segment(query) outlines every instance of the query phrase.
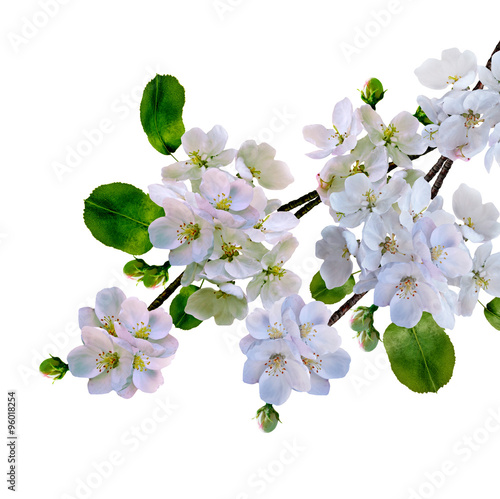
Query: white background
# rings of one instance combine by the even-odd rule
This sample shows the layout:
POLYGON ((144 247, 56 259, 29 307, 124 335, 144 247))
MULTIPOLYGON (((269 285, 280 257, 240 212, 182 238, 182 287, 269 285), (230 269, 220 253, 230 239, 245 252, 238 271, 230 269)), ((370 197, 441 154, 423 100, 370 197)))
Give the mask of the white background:
MULTIPOLYGON (((490 414, 499 416, 500 335, 487 324, 479 306, 473 318, 459 320, 451 335, 458 359, 452 381, 437 394, 415 395, 394 378, 382 347, 368 355, 359 350, 344 318, 337 327, 353 360, 348 378, 334 381, 328 398, 296 393, 279 409, 283 423, 272 435, 259 432, 252 418, 260 404, 257 386, 241 383, 244 358, 236 346, 244 326, 217 327, 211 319, 193 331, 173 331, 181 343, 174 363, 164 371, 165 383, 153 396, 140 393, 127 402, 115 395, 89 396, 85 380, 70 377, 53 384, 35 372, 40 361, 51 353, 63 357, 81 341, 76 326, 78 307, 93 304, 97 291, 114 284, 150 303, 156 294, 119 277, 128 256, 95 241, 82 221, 83 201, 96 186, 120 180, 143 188, 160 181, 160 169, 169 161, 150 146, 139 122, 138 104, 143 87, 157 73, 176 75, 186 90, 185 127, 223 125, 230 132, 229 147, 237 147, 245 138, 266 138, 290 166, 297 181, 280 195, 285 202, 313 189, 321 163, 303 156, 311 147, 302 140, 301 128, 308 123, 329 123, 334 104, 347 95, 358 105, 358 89, 368 77, 378 76, 389 90, 378 110, 386 122, 401 110, 415 111, 417 94, 437 95, 421 87, 412 72, 423 61, 450 47, 473 50, 483 64, 500 38, 495 2, 377 1, 338 2, 317 0, 307 2, 258 0, 186 1, 66 0, 50 18, 41 14, 40 0, 5 2, 0 6, 2 75, 0 96, 2 113, 1 184, 2 368, 5 372, 2 409, 6 415, 6 389, 18 390, 19 473, 17 498, 202 497, 221 499, 324 497, 389 499, 499 497, 500 436, 490 414), (80 163, 57 175, 54 164, 65 164, 68 147, 75 148, 105 120, 109 130, 80 163), (42 27, 26 27, 32 21, 42 27)), ((313 248, 322 228, 330 222, 324 205, 305 216, 295 233, 302 243, 289 266, 303 277, 302 297, 309 301, 308 283, 319 267, 313 248)), ((450 209, 450 194, 462 181, 481 189, 485 201, 497 200, 500 168, 487 175, 480 159, 454 165, 443 191, 450 209)), ((164 252, 153 250, 146 260, 159 264, 167 258, 164 252)), ((434 155, 417 165, 426 171, 433 163, 434 155)), ((6 470, 6 446, 0 455, 2 476, 6 470)), ((389 322, 383 311, 377 324, 382 331, 389 322)))

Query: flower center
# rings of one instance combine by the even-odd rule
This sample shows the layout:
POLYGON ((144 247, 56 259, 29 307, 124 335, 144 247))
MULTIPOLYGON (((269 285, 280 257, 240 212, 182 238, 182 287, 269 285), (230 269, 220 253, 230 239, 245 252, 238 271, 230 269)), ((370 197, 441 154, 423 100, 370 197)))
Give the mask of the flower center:
POLYGON ((114 321, 116 320, 114 316, 106 316, 101 319, 100 320, 103 325, 104 329, 112 336, 117 337, 117 334, 115 330, 114 321))
POLYGON ((282 328, 283 327, 281 323, 279 323, 275 322, 274 325, 269 325, 267 331, 270 339, 280 339, 284 337, 286 333, 282 328))
POLYGON ((217 199, 213 198, 215 208, 220 210, 229 211, 230 207, 232 203, 232 199, 231 196, 225 197, 227 196, 223 193, 217 195, 217 199))
POLYGON ((301 339, 306 341, 310 341, 311 339, 309 336, 310 334, 313 339, 315 337, 316 329, 313 329, 314 323, 306 322, 308 323, 302 324, 299 326, 300 330, 300 335, 301 339))
POLYGON ((100 373, 105 370, 108 374, 111 369, 115 368, 119 362, 119 355, 115 352, 110 351, 106 352, 102 352, 98 354, 98 358, 96 360, 96 366, 100 373))
POLYGON ((280 279, 285 275, 286 271, 286 270, 282 269, 281 265, 283 264, 283 261, 280 261, 279 264, 272 266, 268 267, 268 268, 265 272, 267 276, 273 275, 277 277, 280 279))
POLYGON ((456 75, 454 76, 448 76, 447 84, 454 84, 462 77, 456 75))
POLYGON ((383 131, 383 135, 385 143, 390 145, 392 137, 398 132, 395 125, 391 124, 388 125, 390 126, 385 127, 383 131))
POLYGON ((341 145, 347 137, 347 132, 343 134, 340 133, 335 125, 333 125, 333 127, 335 131, 328 139, 329 140, 335 139, 337 142, 336 146, 341 145))
POLYGON ((265 364, 267 367, 265 371, 269 376, 279 376, 279 374, 283 374, 286 370, 286 366, 287 362, 282 354, 273 354, 265 364))
POLYGON ((465 225, 473 229, 474 229, 474 224, 471 218, 472 217, 467 217, 469 218, 463 218, 464 224, 465 225))
POLYGON ((202 167, 206 166, 207 162, 208 162, 207 159, 203 159, 199 152, 200 151, 195 151, 187 154, 190 158, 191 162, 194 166, 202 167))
POLYGON ((382 255, 388 252, 394 255, 398 252, 399 245, 396 240, 395 234, 394 233, 390 236, 386 236, 384 241, 380 243, 380 247, 382 248, 381 253, 382 255))
POLYGON ((467 129, 474 128, 484 122, 484 119, 480 119, 482 114, 476 113, 469 109, 468 113, 463 113, 461 116, 465 118, 465 122, 464 125, 467 129))
POLYGON ((144 322, 139 323, 141 324, 137 323, 136 326, 132 327, 132 333, 136 338, 145 339, 147 340, 150 334, 151 330, 150 324, 146 325, 145 326, 144 322))
POLYGON ((378 199, 378 197, 373 190, 374 189, 370 189, 367 191, 362 196, 366 198, 367 206, 367 208, 370 210, 375 207, 378 199))
POLYGON ((188 223, 184 223, 179 226, 181 228, 177 230, 177 239, 182 243, 186 242, 189 244, 194 240, 198 238, 201 230, 198 224, 195 224, 193 221, 188 223))
POLYGON ((438 246, 434 246, 431 250, 431 257, 433 261, 435 261, 439 260, 439 263, 443 264, 442 260, 446 259, 448 255, 448 253, 444 251, 444 246, 440 245, 436 245, 438 246), (444 257, 443 255, 444 252, 444 257))
POLYGON ((149 357, 144 354, 142 352, 140 353, 135 355, 134 357, 133 364, 133 368, 141 372, 146 371, 147 371, 147 367, 150 363, 149 357))
POLYGON ((322 360, 308 359, 310 358, 301 357, 303 364, 308 368, 310 372, 314 371, 318 374, 322 367, 321 364, 322 360))
MULTIPOLYGON (((481 271, 473 271, 473 277, 475 281, 476 285, 477 288, 486 290, 488 287, 490 280, 491 279, 486 279, 482 274, 481 276, 481 271)), ((476 292, 477 294, 477 290, 476 288, 476 292)))
POLYGON ((396 287, 397 289, 396 294, 399 298, 403 298, 410 299, 410 296, 413 297, 416 295, 418 285, 415 278, 410 276, 408 276, 401 279, 400 283, 396 287))
POLYGON ((237 246, 230 243, 225 243, 224 241, 221 247, 221 248, 224 253, 221 257, 221 259, 226 259, 230 262, 232 261, 234 257, 238 256, 240 254, 238 250, 242 250, 242 246, 237 246))
POLYGON ((261 171, 256 169, 255 167, 248 167, 249 170, 254 178, 260 179, 260 177, 261 171))

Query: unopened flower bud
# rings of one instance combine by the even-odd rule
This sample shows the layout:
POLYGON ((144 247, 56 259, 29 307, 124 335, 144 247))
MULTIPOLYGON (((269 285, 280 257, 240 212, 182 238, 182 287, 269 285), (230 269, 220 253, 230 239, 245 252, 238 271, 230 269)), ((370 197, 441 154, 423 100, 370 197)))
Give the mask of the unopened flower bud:
POLYGON ((124 274, 132 278, 137 278, 142 277, 144 273, 144 269, 148 267, 145 261, 141 259, 135 259, 126 263, 123 269, 124 274))
POLYGON ((359 332, 367 330, 373 326, 373 313, 379 308, 373 304, 371 307, 359 306, 354 310, 350 321, 351 327, 354 331, 359 332))
POLYGON ((367 330, 359 332, 357 337, 359 345, 364 351, 369 352, 373 351, 376 347, 379 341, 379 334, 377 330, 376 331, 373 327, 367 330))
POLYGON ((267 404, 262 407, 258 409, 256 416, 259 428, 266 433, 272 432, 277 426, 278 422, 280 422, 278 413, 271 404, 267 404))
POLYGON ((361 99, 367 104, 368 104, 375 110, 377 103, 383 99, 386 91, 383 87, 382 83, 376 78, 372 78, 366 82, 361 93, 361 99))
POLYGON ((51 378, 55 380, 59 380, 63 378, 68 370, 69 369, 68 364, 64 363, 59 357, 55 357, 51 356, 51 357, 43 361, 40 365, 39 369, 42 374, 47 377, 51 378))

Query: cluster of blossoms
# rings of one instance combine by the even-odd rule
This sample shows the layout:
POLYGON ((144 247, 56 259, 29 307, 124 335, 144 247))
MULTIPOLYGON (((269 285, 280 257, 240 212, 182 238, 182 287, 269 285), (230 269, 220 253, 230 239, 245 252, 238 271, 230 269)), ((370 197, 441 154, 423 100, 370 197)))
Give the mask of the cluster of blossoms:
POLYGON ((181 283, 184 287, 201 279, 216 286, 199 289, 189 297, 186 312, 200 320, 212 317, 218 325, 231 325, 235 319, 244 319, 248 313, 248 303, 260 296, 264 306, 269 307, 280 298, 297 292, 301 284, 300 277, 283 267, 299 244, 289 231, 300 222, 292 213, 275 211, 282 204, 279 200, 267 198, 263 189, 282 189, 293 181, 287 165, 274 159, 276 151, 266 143, 258 145, 255 141, 246 141, 239 150, 226 149, 227 133, 222 127, 216 126, 207 133, 195 127, 182 136, 182 145, 189 159, 162 168, 163 183, 150 186, 150 198, 165 209, 165 216, 154 221, 149 228, 151 242, 156 247, 170 250, 169 261, 172 266, 186 266, 181 283), (235 281, 249 279, 245 292, 235 281), (222 169, 234 162, 235 174, 222 169), (185 181, 190 181, 190 189, 185 181))
POLYGON ((121 290, 115 287, 102 290, 97 294, 95 308, 86 307, 79 310, 79 324, 84 345, 75 348, 68 354, 68 364, 70 372, 75 376, 89 378, 88 387, 90 393, 95 394, 107 393, 113 390, 126 399, 132 397, 138 389, 147 393, 155 392, 163 382, 162 369, 170 364, 178 347, 178 341, 168 333, 172 326, 172 319, 164 310, 158 309, 150 312, 145 304, 136 298, 127 298, 121 290))
POLYGON ((500 76, 500 53, 493 56, 492 71, 480 67, 480 77, 489 88, 470 91, 467 87, 476 80, 477 68, 475 57, 469 52, 461 54, 456 48, 443 52, 443 61, 428 60, 415 72, 422 82, 434 88, 443 88, 450 83, 454 88, 439 100, 421 97, 417 100, 431 123, 419 134, 419 119, 407 112, 401 112, 386 125, 376 111, 366 104, 355 110, 347 98, 336 105, 333 114, 333 129, 314 124, 304 129, 304 138, 320 148, 308 156, 322 158, 332 155, 318 175, 318 191, 323 202, 329 206, 331 215, 337 224, 326 227, 316 246, 316 256, 324 261, 320 270, 327 287, 334 288, 343 285, 352 273, 355 259, 361 271, 360 277, 354 289, 359 294, 374 288, 374 305, 390 306, 391 320, 401 327, 413 327, 418 323, 424 311, 430 313, 441 327, 454 328, 455 315, 471 315, 481 289, 496 297, 500 291, 499 254, 491 255, 491 240, 500 234, 499 213, 492 203, 483 204, 480 193, 463 183, 453 196, 453 215, 444 210, 442 197, 431 198, 431 188, 422 171, 414 170, 410 156, 422 156, 429 147, 437 147, 446 159, 467 159, 484 149, 489 139, 492 146, 487 155, 487 168, 500 149, 498 140, 500 113, 500 84, 495 78, 500 76), (467 243, 481 243, 472 257, 467 243), (350 229, 359 228, 360 240, 350 229), (392 174, 394 167, 401 168, 392 174), (367 133, 359 138, 363 130, 367 133))

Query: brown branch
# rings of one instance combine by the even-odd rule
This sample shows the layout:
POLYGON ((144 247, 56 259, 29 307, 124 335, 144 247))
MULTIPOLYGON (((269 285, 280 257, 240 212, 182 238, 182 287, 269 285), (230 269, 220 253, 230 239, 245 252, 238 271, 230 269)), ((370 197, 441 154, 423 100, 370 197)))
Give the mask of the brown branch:
POLYGON ((305 205, 295 213, 296 218, 300 219, 302 217, 316 206, 320 204, 321 200, 318 194, 318 197, 305 205))
POLYGON ((359 294, 355 294, 340 307, 337 311, 333 313, 328 322, 328 326, 332 326, 334 324, 350 310, 353 306, 357 304, 357 302, 363 298, 367 292, 367 291, 359 294))
POLYGON ((183 272, 173 281, 172 281, 168 287, 148 306, 148 310, 151 311, 156 309, 160 307, 174 292, 181 284, 181 280, 184 272, 183 272))
POLYGON ((448 174, 453 164, 453 161, 449 159, 446 159, 440 172, 431 190, 431 199, 434 199, 437 195, 439 191, 443 184, 444 180, 448 174))
POLYGON ((283 205, 279 207, 277 211, 289 211, 306 203, 313 200, 319 197, 318 191, 314 190, 297 199, 283 205))
POLYGON ((441 156, 436 163, 429 171, 425 176, 424 179, 428 182, 430 182, 434 177, 441 169, 445 162, 446 162, 447 158, 443 156, 441 156))

